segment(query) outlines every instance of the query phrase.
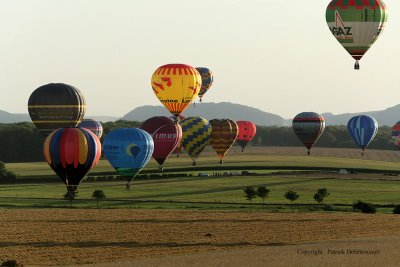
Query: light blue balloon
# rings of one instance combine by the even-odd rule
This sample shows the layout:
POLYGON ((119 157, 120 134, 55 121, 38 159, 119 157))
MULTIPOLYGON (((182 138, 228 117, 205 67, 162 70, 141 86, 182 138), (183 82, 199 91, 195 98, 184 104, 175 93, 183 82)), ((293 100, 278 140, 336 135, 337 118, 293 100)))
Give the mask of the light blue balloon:
POLYGON ((133 179, 146 165, 149 161, 154 150, 154 145, 152 137, 146 131, 136 128, 119 128, 108 133, 103 142, 103 151, 109 162, 120 175, 130 177, 133 179))
POLYGON ((358 146, 364 151, 368 145, 374 138, 378 131, 378 124, 375 118, 367 115, 361 115, 352 117, 349 121, 347 125, 348 131, 350 135, 358 146))

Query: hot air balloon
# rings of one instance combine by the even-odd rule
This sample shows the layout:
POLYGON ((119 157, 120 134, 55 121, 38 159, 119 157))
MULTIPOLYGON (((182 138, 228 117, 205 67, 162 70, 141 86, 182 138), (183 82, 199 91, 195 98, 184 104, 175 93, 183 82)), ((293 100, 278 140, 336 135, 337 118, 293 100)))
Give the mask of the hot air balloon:
POLYGON ((212 131, 210 123, 206 119, 199 117, 189 117, 178 122, 182 128, 182 140, 181 142, 183 147, 188 154, 191 158, 193 162, 193 166, 196 166, 196 160, 204 149, 208 144, 210 140, 212 131))
POLYGON ((43 145, 43 150, 44 158, 53 170, 62 180, 67 187, 68 192, 70 192, 75 195, 78 186, 84 177, 97 163, 101 155, 101 144, 98 138, 90 131, 83 128, 61 128, 54 131, 47 136, 43 145))
POLYGON ((182 64, 169 64, 160 67, 152 74, 151 84, 153 91, 162 104, 175 116, 179 116, 197 96, 200 90, 202 81, 199 72, 194 68, 190 66, 182 64))
POLYGON ((256 126, 253 122, 247 121, 239 121, 235 122, 237 123, 239 130, 237 141, 241 147, 243 153, 244 149, 248 143, 249 142, 253 139, 256 134, 256 126))
POLYGON ((102 124, 98 121, 91 119, 83 119, 78 125, 78 127, 81 127, 89 130, 93 132, 99 139, 101 138, 103 133, 103 129, 102 124))
POLYGON ((74 127, 78 125, 81 120, 82 120, 86 110, 86 106, 84 97, 78 89, 69 85, 61 83, 53 83, 44 85, 36 89, 31 95, 28 101, 28 110, 31 118, 35 126, 42 132, 49 133, 56 129, 66 127, 74 127))
POLYGON ((325 121, 323 117, 317 113, 313 112, 304 112, 295 116, 292 123, 292 127, 295 133, 300 140, 308 150, 308 155, 310 155, 310 151, 312 147, 322 134, 325 128, 325 121))
POLYGON ((367 115, 361 115, 352 117, 348 122, 347 128, 350 135, 358 146, 362 149, 362 157, 364 154, 364 150, 373 139, 378 131, 378 124, 375 118, 367 115))
POLYGON ((359 69, 359 61, 364 55, 376 40, 384 28, 387 18, 387 11, 385 5, 382 0, 332 0, 329 4, 326 10, 326 20, 331 32, 339 42, 356 61, 354 69, 359 69))
POLYGON ((209 121, 212 127, 212 131, 210 143, 220 159, 220 164, 223 164, 223 159, 225 155, 229 149, 234 143, 237 137, 238 132, 238 128, 237 124, 233 121, 228 119, 214 119, 209 121))
POLYGON ((152 155, 154 159, 158 162, 160 166, 160 170, 162 170, 162 166, 164 162, 179 144, 182 138, 182 130, 180 125, 173 122, 170 118, 161 116, 156 116, 148 119, 139 127, 149 133, 152 136, 154 144, 154 151, 152 155))
POLYGON ((132 128, 119 128, 114 130, 113 130, 106 135, 103 142, 103 150, 108 160, 113 167, 119 174, 119 175, 127 177, 128 181, 127 185, 127 189, 130 189, 130 184, 132 180, 144 167, 149 161, 154 150, 154 144, 151 135, 142 129, 132 128))
POLYGON ((202 102, 202 99, 204 95, 209 89, 211 86, 213 82, 213 75, 211 71, 207 68, 203 67, 197 67, 196 70, 200 73, 202 81, 201 87, 200 91, 198 95, 200 99, 200 102, 202 102))
POLYGON ((396 146, 396 147, 400 148, 400 137, 399 139, 400 133, 400 121, 396 123, 392 128, 392 137, 393 141, 396 146))

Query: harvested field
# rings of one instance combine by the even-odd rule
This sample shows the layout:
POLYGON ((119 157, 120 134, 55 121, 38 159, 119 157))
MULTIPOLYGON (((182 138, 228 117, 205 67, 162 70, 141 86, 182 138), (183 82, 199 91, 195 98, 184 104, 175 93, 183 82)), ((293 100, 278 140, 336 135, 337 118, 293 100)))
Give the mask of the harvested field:
POLYGON ((271 213, 255 212, 163 210, 103 209, 98 210, 88 209, 1 209, 0 214, 1 219, 0 226, 2 230, 0 237, 0 259, 14 259, 24 264, 38 264, 42 265, 95 263, 123 261, 144 257, 180 254, 191 254, 214 251, 299 244, 320 241, 392 235, 400 235, 400 216, 384 214, 369 215, 352 213, 271 213))

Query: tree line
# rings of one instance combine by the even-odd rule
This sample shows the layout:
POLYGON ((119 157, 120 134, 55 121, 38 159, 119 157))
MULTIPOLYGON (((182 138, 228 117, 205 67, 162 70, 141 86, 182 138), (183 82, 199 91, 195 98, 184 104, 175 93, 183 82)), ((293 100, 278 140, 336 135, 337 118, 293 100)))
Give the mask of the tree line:
MULTIPOLYGON (((32 123, 22 122, 23 123, 0 124, 0 160, 7 163, 16 162, 36 162, 43 161, 42 145, 46 137, 38 131, 32 123)), ((302 145, 294 133, 291 127, 261 126, 257 126, 257 133, 251 144, 255 146, 272 146, 293 147, 302 145)), ((346 126, 327 126, 323 134, 316 145, 320 147, 351 148, 356 148, 355 144, 348 133, 346 126)), ((379 127, 378 134, 368 147, 372 149, 391 150, 397 149, 394 145, 391 136, 391 128, 387 126, 379 127)), ((116 128, 131 127, 139 127, 141 122, 118 120, 120 121, 103 123, 104 132, 103 137, 107 135, 107 133, 116 128)))

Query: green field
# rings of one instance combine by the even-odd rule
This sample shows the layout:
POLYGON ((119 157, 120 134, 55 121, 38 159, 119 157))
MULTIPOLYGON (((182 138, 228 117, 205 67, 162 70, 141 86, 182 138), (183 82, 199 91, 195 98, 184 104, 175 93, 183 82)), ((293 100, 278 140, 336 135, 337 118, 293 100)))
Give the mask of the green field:
MULTIPOLYGON (((395 176, 385 176, 384 172, 400 172, 400 164, 386 161, 314 156, 268 155, 236 153, 228 156, 223 165, 218 164, 217 158, 210 153, 199 159, 197 167, 192 167, 190 159, 185 156, 169 158, 162 174, 177 173, 182 177, 165 177, 135 180, 130 191, 125 190, 125 181, 114 179, 115 172, 106 160, 101 160, 89 175, 112 175, 110 181, 94 182, 84 181, 80 184, 78 197, 73 203, 74 207, 86 208, 95 207, 97 203, 90 198, 93 191, 99 189, 105 192, 107 199, 101 202, 101 207, 114 208, 184 208, 207 209, 253 209, 282 210, 306 210, 315 209, 316 203, 313 198, 318 188, 327 188, 331 194, 324 203, 334 205, 339 210, 351 210, 351 204, 357 200, 371 202, 380 206, 380 211, 389 212, 392 206, 400 203, 400 180, 395 176), (264 206, 260 205, 261 200, 255 199, 252 206, 244 197, 243 188, 247 186, 260 186, 265 185, 272 191, 264 206), (340 175, 330 172, 340 168, 357 169, 362 170, 357 174, 347 175, 345 180, 340 175), (282 195, 288 190, 295 190, 301 197, 293 203, 289 203, 282 195), (248 169, 256 175, 213 176, 228 171, 233 171, 237 174, 248 169), (209 177, 197 177, 200 172, 209 174, 209 177), (371 177, 362 171, 377 173, 371 177), (321 167, 325 170, 315 170, 321 167)), ((14 184, 0 185, 0 205, 4 207, 64 207, 70 204, 62 198, 66 190, 64 186, 45 163, 15 163, 6 165, 8 169, 16 173, 21 180, 30 178, 29 182, 14 184), (53 177, 55 182, 43 183, 31 182, 38 177, 53 177)), ((152 160, 143 173, 161 174, 156 163, 152 160)))

